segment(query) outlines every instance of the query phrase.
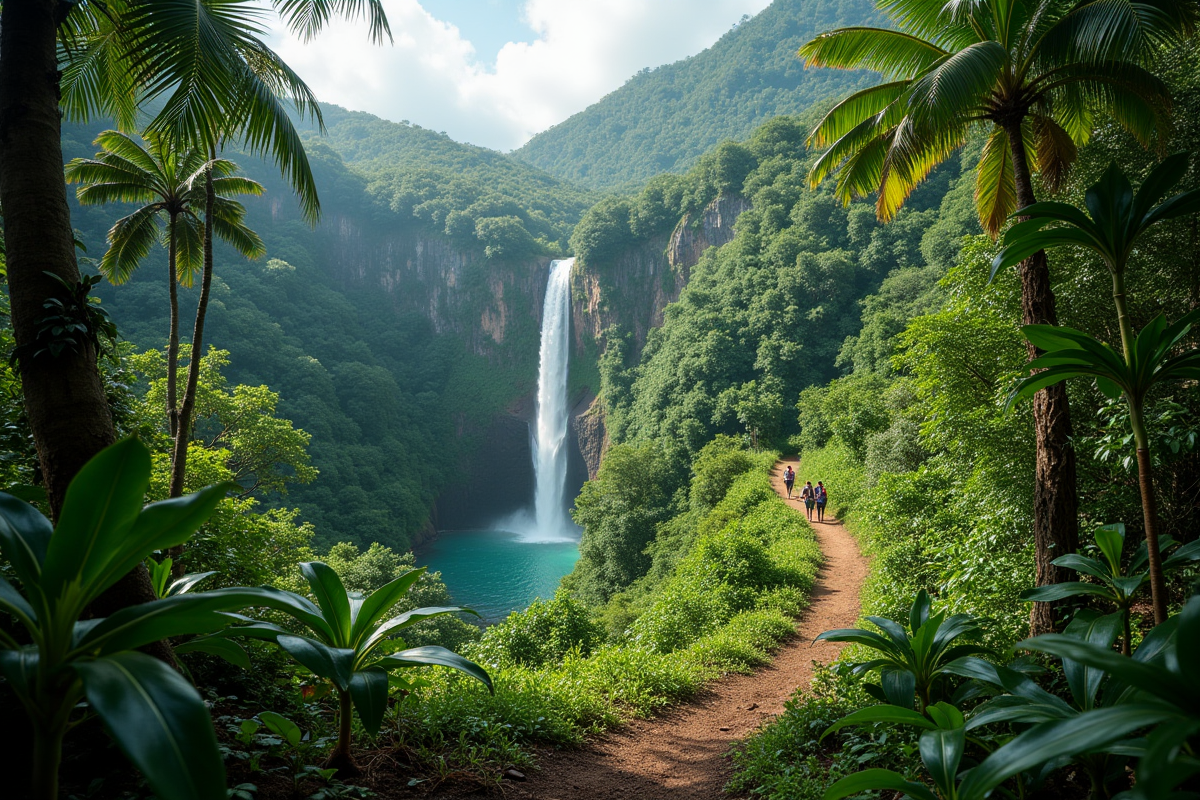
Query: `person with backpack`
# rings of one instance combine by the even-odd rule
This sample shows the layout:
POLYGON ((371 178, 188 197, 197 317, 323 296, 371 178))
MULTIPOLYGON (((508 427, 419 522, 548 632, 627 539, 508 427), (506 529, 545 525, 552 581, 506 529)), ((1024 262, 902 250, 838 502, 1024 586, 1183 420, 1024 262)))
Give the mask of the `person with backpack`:
POLYGON ((787 498, 790 500, 795 479, 795 472, 789 464, 784 473, 783 477, 787 492, 787 498))
POLYGON ((801 491, 799 496, 803 499, 806 509, 808 520, 812 521, 813 515, 813 511, 815 500, 815 490, 810 480, 808 481, 801 491))
POLYGON ((815 503, 817 511, 818 521, 823 522, 825 509, 827 502, 827 491, 822 482, 819 480, 815 492, 815 503))

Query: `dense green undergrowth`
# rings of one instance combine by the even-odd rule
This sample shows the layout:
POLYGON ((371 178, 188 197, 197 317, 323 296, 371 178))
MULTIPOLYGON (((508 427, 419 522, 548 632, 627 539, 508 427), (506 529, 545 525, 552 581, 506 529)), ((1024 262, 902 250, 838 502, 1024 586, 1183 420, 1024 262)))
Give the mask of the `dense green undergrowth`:
POLYGON ((464 653, 489 667, 497 689, 493 697, 450 674, 431 674, 429 684, 398 705, 395 735, 400 743, 418 752, 462 758, 483 748, 501 762, 531 743, 578 744, 584 735, 610 727, 627 718, 645 716, 693 694, 708 681, 728 672, 747 672, 770 661, 772 649, 794 632, 794 618, 803 610, 822 556, 805 519, 780 500, 770 486, 765 465, 774 459, 761 456, 745 461, 745 470, 727 485, 721 499, 697 520, 695 535, 674 567, 652 586, 644 586, 632 612, 626 603, 621 628, 612 625, 615 615, 594 612, 566 589, 488 629, 480 641, 465 648, 464 653))

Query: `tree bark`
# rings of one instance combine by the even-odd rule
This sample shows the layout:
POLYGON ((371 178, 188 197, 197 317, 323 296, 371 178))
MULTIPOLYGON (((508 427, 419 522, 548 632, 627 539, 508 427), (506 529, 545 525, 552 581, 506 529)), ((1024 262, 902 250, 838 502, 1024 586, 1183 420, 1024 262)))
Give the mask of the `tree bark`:
MULTIPOLYGON (((13 328, 18 348, 35 342, 45 300, 62 289, 44 273, 52 273, 72 285, 80 281, 65 185, 60 137, 59 82, 56 43, 59 4, 54 0, 12 0, 0 8, 0 205, 5 211, 5 242, 13 328)), ((19 361, 25 407, 40 462, 52 518, 57 519, 71 480, 88 460, 115 441, 115 432, 93 347, 82 343, 78 350, 63 352, 60 356, 22 357, 19 361)), ((92 606, 114 610, 155 599, 146 568, 141 565, 115 584, 92 606)), ((169 648, 162 646, 153 654, 173 664, 169 648)))
MULTIPOLYGON (((1036 446, 1036 471, 1033 507, 1037 587, 1073 580, 1073 571, 1055 566, 1051 563, 1055 558, 1076 551, 1078 547, 1078 507, 1075 452, 1071 443, 1072 429, 1065 382, 1036 392, 1033 400, 1036 446)), ((1055 303, 1045 251, 1040 251, 1021 263, 1019 269, 1022 285, 1023 324, 1057 324, 1055 303)), ((1022 143, 1021 121, 1018 117, 1004 125, 1009 137, 1018 207, 1022 208, 1035 202, 1031 172, 1022 143)), ((1054 603, 1033 603, 1030 619, 1031 635, 1053 632, 1056 626, 1054 603)), ((1027 342, 1029 360, 1038 357, 1037 349, 1027 342)))
MULTIPOLYGON (((187 456, 198 382, 200 363, 203 352, 203 335, 207 308, 210 296, 213 271, 213 219, 215 200, 215 193, 211 167, 206 172, 205 183, 206 193, 204 229, 204 255, 202 285, 195 319, 186 387, 179 411, 178 424, 173 450, 170 497, 182 496, 185 484, 187 456)), ((176 558, 182 548, 173 548, 173 554, 176 558)))
POLYGON ((169 318, 169 332, 167 362, 167 411, 169 434, 174 440, 178 427, 177 381, 179 340, 178 335, 178 304, 177 281, 177 244, 176 227, 179 214, 172 212, 169 217, 169 256, 168 273, 170 309, 169 318))
MULTIPOLYGON (((5 3, 0 14, 0 205, 5 211, 5 232, 13 327, 17 346, 23 348, 35 341, 45 299, 60 293, 62 289, 44 273, 52 273, 72 285, 80 281, 66 192, 60 136, 59 89, 56 54, 56 2, 52 0, 21 0, 5 3)), ((41 464, 52 514, 56 519, 71 479, 90 458, 115 441, 115 434, 93 348, 83 345, 75 352, 64 352, 58 357, 22 357, 19 362, 27 414, 41 464)))

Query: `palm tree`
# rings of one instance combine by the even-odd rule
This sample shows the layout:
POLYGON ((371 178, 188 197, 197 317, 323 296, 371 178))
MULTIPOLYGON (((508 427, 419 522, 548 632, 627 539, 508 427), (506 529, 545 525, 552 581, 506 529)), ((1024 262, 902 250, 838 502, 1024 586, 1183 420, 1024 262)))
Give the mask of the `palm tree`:
POLYGON ((1137 460, 1147 551, 1147 559, 1156 625, 1167 620, 1166 590, 1162 560, 1160 556, 1156 499, 1153 488, 1150 442, 1144 419, 1144 407, 1151 389, 1162 382, 1200 379, 1200 350, 1175 351, 1200 321, 1200 309, 1169 325, 1161 314, 1135 336, 1128 314, 1125 279, 1128 262, 1137 248, 1138 239, 1161 222, 1200 211, 1200 189, 1193 189, 1159 202, 1187 172, 1188 156, 1182 152, 1168 158, 1149 173, 1136 195, 1129 180, 1113 162, 1098 182, 1086 191, 1087 213, 1066 203, 1040 202, 1019 211, 1027 219, 1007 230, 1004 247, 993 262, 993 272, 1017 262, 1036 250, 1064 246, 1087 248, 1097 254, 1110 273, 1121 341, 1121 353, 1083 333, 1069 328, 1032 326, 1023 329, 1026 336, 1046 353, 1029 366, 1036 373, 1023 380, 1014 395, 1030 394, 1038 388, 1074 377, 1092 377, 1103 392, 1113 398, 1124 396, 1128 407, 1137 460))
MULTIPOLYGON (((1168 87, 1148 70, 1158 44, 1194 30, 1197 14, 1195 3, 1157 0, 882 0, 880 8, 890 13, 897 30, 863 27, 838 29, 816 37, 799 51, 809 66, 876 69, 886 82, 848 97, 828 113, 812 133, 810 144, 827 148, 809 173, 814 186, 836 172, 838 196, 844 201, 878 191, 877 215, 889 220, 928 173, 968 140, 975 130, 988 136, 978 165, 975 197, 982 226, 994 237, 1014 210, 1034 204, 1034 170, 1047 190, 1056 191, 1074 161, 1078 146, 1088 140, 1096 113, 1109 114, 1148 146, 1170 108, 1168 87)), ((1070 573, 1051 564, 1057 554, 1075 551, 1078 540, 1076 475, 1068 401, 1063 384, 1042 388, 1033 398, 1037 451, 1034 515, 1038 586, 1068 580, 1070 573)), ((1024 324, 1056 324, 1057 316, 1046 255, 1040 250, 1020 263, 1024 324)), ((1052 609, 1038 602, 1031 613, 1031 627, 1035 635, 1053 629, 1052 609)), ((1037 357, 1036 346, 1028 344, 1029 358, 1037 357)))
POLYGON ((217 201, 213 222, 219 236, 248 258, 260 257, 266 250, 256 233, 244 225, 244 207, 229 198, 238 194, 262 195, 263 186, 238 174, 238 165, 224 158, 208 164, 198 149, 179 150, 168 145, 165 137, 148 135, 145 147, 128 134, 105 130, 94 142, 102 150, 92 159, 76 158, 65 167, 67 182, 82 184, 75 194, 84 205, 118 202, 143 204, 133 212, 117 221, 108 232, 109 247, 99 263, 100 271, 114 284, 124 283, 141 264, 156 243, 165 246, 168 256, 169 318, 166 407, 170 436, 176 437, 178 420, 177 377, 179 344, 177 282, 190 287, 202 263, 204 189, 197 185, 210 166, 217 176, 213 182, 217 201))
MULTIPOLYGON (((130 128, 138 109, 150 101, 164 101, 151 127, 184 141, 197 134, 212 142, 235 139, 276 161, 299 191, 306 214, 314 220, 320 208, 304 150, 287 113, 287 105, 316 114, 315 99, 307 87, 257 36, 263 6, 223 0, 179 4, 161 0, 86 0, 64 4, 54 0, 21 0, 0 4, 0 206, 9 209, 5 217, 12 324, 18 347, 35 342, 45 300, 80 282, 63 174, 60 126, 63 109, 101 116, 112 112, 122 127, 130 128), (76 105, 60 101, 65 77, 77 76, 85 89, 76 105), (172 98, 190 93, 200 99, 189 104, 172 98)), ((86 341, 56 358, 21 359, 19 365, 30 425, 38 451, 52 518, 57 519, 70 480, 89 459, 116 440, 94 348, 86 341)), ((368 17, 373 40, 391 36, 380 0, 271 0, 276 11, 290 28, 311 37, 334 16, 368 17)), ((93 610, 102 616, 124 606, 155 599, 147 571, 141 567, 110 589, 93 610)))
MULTIPOLYGON (((52 0, 24 0, 0 4, 0 203, 7 211, 5 218, 13 326, 19 346, 34 341, 45 299, 63 291, 51 274, 72 287, 80 281, 62 171, 60 123, 64 109, 99 115, 114 109, 123 128, 149 100, 163 103, 150 128, 184 140, 197 135, 214 143, 233 140, 274 159, 299 189, 307 216, 313 219, 320 208, 302 145, 287 114, 287 106, 316 110, 311 92, 261 40, 262 5, 226 0, 174 3, 163 0, 87 0, 65 4, 52 0), (77 74, 86 91, 77 105, 59 101, 64 79, 77 74), (87 65, 75 55, 90 55, 87 65)), ((26 359, 19 363, 31 428, 38 448, 52 514, 56 518, 69 481, 83 464, 116 438, 92 348, 84 345, 57 358, 26 359)), ((374 41, 390 35, 380 0, 273 0, 273 7, 290 28, 312 36, 334 16, 368 17, 374 41)))

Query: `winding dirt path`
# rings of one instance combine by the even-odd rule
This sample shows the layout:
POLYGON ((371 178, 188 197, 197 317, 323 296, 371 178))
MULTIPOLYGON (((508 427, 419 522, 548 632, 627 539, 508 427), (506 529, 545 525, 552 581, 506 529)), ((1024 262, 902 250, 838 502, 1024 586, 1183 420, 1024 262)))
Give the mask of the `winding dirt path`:
MULTIPOLYGON (((784 701, 811 679, 813 659, 828 663, 843 645, 824 642, 809 647, 814 637, 825 629, 853 626, 859 615, 859 592, 869 567, 852 536, 834 519, 812 525, 826 559, 811 595, 811 605, 799 622, 796 636, 785 642, 770 665, 750 675, 732 675, 713 684, 690 703, 670 709, 652 719, 634 721, 592 741, 580 750, 545 752, 540 759, 541 770, 529 776, 526 783, 505 783, 507 797, 534 800, 719 800, 732 771, 727 753, 731 745, 783 710, 784 701)), ((779 461, 772 472, 773 486, 784 497, 783 471, 788 463, 803 477, 796 458, 779 461)), ((799 499, 789 503, 804 513, 799 499)))

